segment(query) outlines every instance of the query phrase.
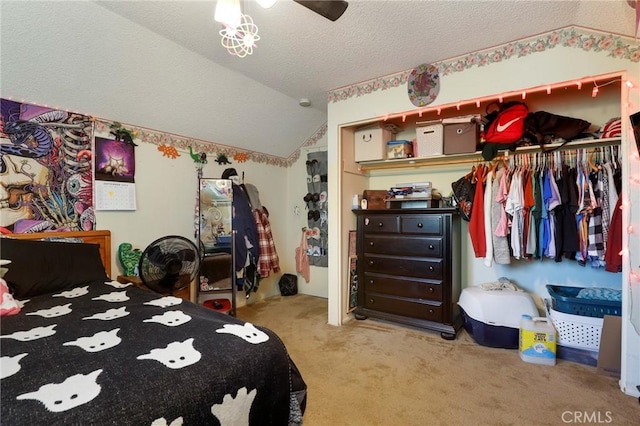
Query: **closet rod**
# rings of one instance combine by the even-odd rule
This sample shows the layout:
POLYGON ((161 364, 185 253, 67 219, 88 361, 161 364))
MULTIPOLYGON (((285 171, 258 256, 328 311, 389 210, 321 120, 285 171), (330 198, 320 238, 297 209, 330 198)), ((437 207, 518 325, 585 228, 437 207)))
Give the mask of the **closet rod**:
MULTIPOLYGON (((481 151, 467 154, 456 154, 436 157, 414 158, 391 160, 375 161, 359 164, 360 171, 364 171, 388 169, 413 168, 421 166, 437 166, 484 162, 481 151)), ((508 152, 508 157, 521 154, 526 154, 540 152, 547 152, 566 151, 587 148, 596 148, 604 146, 620 145, 622 139, 618 138, 609 138, 605 139, 593 139, 578 141, 571 141, 562 146, 562 143, 552 143, 544 145, 544 150, 538 145, 519 147, 513 152, 509 151, 502 151, 497 155, 495 159, 501 158, 508 152)))

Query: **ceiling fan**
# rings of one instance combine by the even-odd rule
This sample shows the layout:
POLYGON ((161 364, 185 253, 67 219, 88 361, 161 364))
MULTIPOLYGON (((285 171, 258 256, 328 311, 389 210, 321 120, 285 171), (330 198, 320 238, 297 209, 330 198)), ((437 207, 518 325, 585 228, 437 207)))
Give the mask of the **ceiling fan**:
POLYGON ((316 1, 294 0, 297 3, 326 18, 332 21, 335 21, 342 16, 348 6, 348 2, 340 0, 320 0, 316 1))

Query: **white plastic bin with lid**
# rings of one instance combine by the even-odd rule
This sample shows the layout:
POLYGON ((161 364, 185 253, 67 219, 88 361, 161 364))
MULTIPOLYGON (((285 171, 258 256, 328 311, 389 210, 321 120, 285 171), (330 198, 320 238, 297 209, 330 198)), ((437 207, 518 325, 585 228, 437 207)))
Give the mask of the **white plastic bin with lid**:
POLYGON ((477 343, 484 346, 513 349, 517 349, 519 345, 520 320, 522 315, 526 314, 536 318, 540 314, 530 294, 523 291, 506 289, 498 290, 485 290, 480 287, 469 287, 462 290, 458 303, 464 322, 464 327, 477 343))

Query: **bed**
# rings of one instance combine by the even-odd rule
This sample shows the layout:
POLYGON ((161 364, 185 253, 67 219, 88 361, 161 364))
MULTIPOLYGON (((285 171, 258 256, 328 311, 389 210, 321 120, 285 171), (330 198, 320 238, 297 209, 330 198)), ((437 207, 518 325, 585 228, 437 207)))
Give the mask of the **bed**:
POLYGON ((14 297, 7 298, 21 308, 18 313, 2 316, 0 333, 1 417, 3 424, 20 425, 46 424, 55 425, 290 425, 301 424, 306 402, 306 385, 281 340, 270 330, 172 296, 166 296, 112 280, 110 274, 110 233, 106 231, 9 235, 0 239, 0 258, 11 260, 4 278, 14 297), (53 236, 59 241, 42 241, 53 236))

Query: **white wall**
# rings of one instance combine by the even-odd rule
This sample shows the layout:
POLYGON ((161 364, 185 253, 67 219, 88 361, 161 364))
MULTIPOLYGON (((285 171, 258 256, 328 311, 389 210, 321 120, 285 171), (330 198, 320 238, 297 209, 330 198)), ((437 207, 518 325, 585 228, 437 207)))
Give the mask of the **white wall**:
MULTIPOLYGON (((181 156, 175 159, 164 157, 154 144, 139 142, 136 151, 136 174, 135 181, 137 196, 137 209, 133 211, 96 211, 96 228, 101 229, 110 229, 112 234, 112 256, 113 274, 116 275, 123 270, 117 258, 117 247, 123 242, 128 242, 137 248, 143 249, 154 240, 166 235, 181 235, 195 242, 195 210, 197 201, 198 177, 196 165, 187 151, 180 151, 181 156)), ((234 167, 240 177, 244 173, 245 182, 255 185, 259 190, 261 204, 267 207, 274 240, 280 259, 280 264, 283 271, 295 270, 292 256, 285 255, 289 238, 288 195, 286 191, 289 169, 251 162, 241 163, 234 162, 230 165, 219 165, 211 159, 204 165, 202 176, 206 178, 219 178, 226 167, 234 167)), ((271 273, 269 277, 262 280, 257 293, 252 293, 248 302, 279 294, 277 284, 280 274, 271 273)), ((239 302, 243 301, 245 297, 240 297, 239 302)))
MULTIPOLYGON (((619 71, 625 71, 635 87, 629 91, 629 104, 623 100, 622 116, 626 118, 630 112, 636 112, 640 106, 640 65, 636 62, 616 58, 604 51, 600 52, 571 47, 557 46, 552 49, 479 67, 475 66, 464 71, 441 76, 441 89, 437 99, 430 107, 498 94, 519 89, 533 87, 619 71)), ((408 98, 405 84, 330 104, 328 109, 329 179, 332 205, 338 206, 330 214, 330 246, 339 248, 330 252, 329 273, 329 323, 337 325, 348 319, 344 306, 346 290, 346 267, 342 230, 342 224, 356 221, 345 214, 351 207, 338 194, 344 182, 354 180, 349 174, 342 175, 342 155, 339 144, 339 127, 407 111, 414 109, 408 98)), ((638 316, 640 297, 636 280, 630 283, 630 265, 638 272, 639 266, 626 261, 622 274, 612 274, 601 271, 585 270, 565 262, 559 265, 548 263, 487 268, 472 256, 467 242, 462 275, 467 285, 485 282, 501 276, 519 276, 518 283, 533 292, 542 293, 546 282, 586 286, 604 284, 623 289, 623 328, 622 361, 623 369, 620 388, 629 395, 639 395, 635 385, 640 384, 640 332, 632 320, 632 315, 638 316)), ((640 228, 640 186, 627 180, 623 184, 623 194, 627 195, 630 206, 624 220, 624 230, 631 223, 636 229, 640 228)), ((630 156, 637 149, 626 125, 622 141, 623 169, 638 178, 638 160, 630 156)), ((437 186, 445 187, 460 175, 460 168, 429 168, 429 176, 433 176, 437 186)), ((640 257, 639 232, 624 234, 625 241, 628 236, 629 258, 634 263, 640 257)), ((385 187, 397 181, 397 177, 369 178, 369 184, 385 187)))
MULTIPOLYGON (((256 82, 225 69, 91 2, 21 2, 2 3, 2 33, 0 96, 77 112, 130 125, 221 143, 219 134, 194 135, 196 116, 181 120, 176 119, 175 110, 209 111, 208 120, 218 124, 220 131, 229 132, 227 120, 230 116, 247 116, 247 128, 231 130, 242 138, 262 125, 252 102, 228 102, 224 100, 240 94, 269 90, 256 82), (241 79, 241 85, 224 83, 241 79)), ((118 244, 126 241, 141 249, 161 235, 176 234, 193 239, 197 176, 194 164, 186 151, 176 160, 163 157, 155 145, 138 141, 136 182, 138 209, 133 212, 97 212, 97 228, 112 230, 114 275, 119 273, 120 267, 116 257, 118 244)), ((306 191, 289 196, 291 182, 306 185, 306 174, 298 175, 299 163, 290 169, 254 162, 220 166, 209 155, 209 162, 204 168, 204 177, 219 177, 225 167, 235 167, 240 175, 245 170, 246 181, 259 189, 262 202, 271 213, 270 219, 282 272, 295 272, 293 250, 298 243, 300 226, 291 217, 294 202, 299 204, 306 191)), ((312 268, 312 283, 300 288, 315 295, 326 295, 326 268, 312 268)), ((260 289, 249 301, 278 294, 277 282, 279 275, 272 275, 260 283, 260 289)), ((297 101, 272 90, 271 107, 287 115, 290 104, 299 109, 297 101)), ((305 140, 293 141, 300 147, 305 140)), ((264 140, 265 145, 280 142, 264 140)))

